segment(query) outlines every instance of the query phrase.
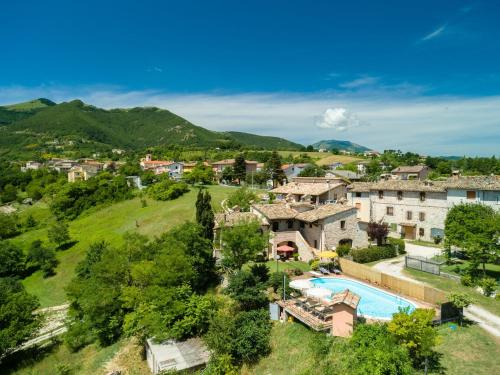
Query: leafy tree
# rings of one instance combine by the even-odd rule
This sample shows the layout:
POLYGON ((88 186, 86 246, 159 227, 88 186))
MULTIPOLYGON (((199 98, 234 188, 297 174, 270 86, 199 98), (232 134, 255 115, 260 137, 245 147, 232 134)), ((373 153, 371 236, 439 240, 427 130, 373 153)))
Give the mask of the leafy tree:
POLYGON ((399 375, 412 374, 413 372, 409 355, 407 349, 397 343, 393 336, 389 334, 386 324, 379 324, 361 324, 357 326, 351 338, 343 355, 346 356, 347 367, 352 375, 378 374, 399 375))
POLYGON ((432 322, 435 312, 431 309, 422 309, 418 308, 410 313, 406 310, 401 310, 397 313, 393 315, 392 321, 388 323, 388 330, 396 339, 399 344, 408 349, 409 354, 412 359, 415 366, 420 367, 424 361, 427 367, 427 361, 433 352, 433 348, 438 344, 438 332, 432 327, 432 322))
POLYGON ((277 151, 273 151, 271 157, 267 162, 265 167, 269 172, 272 180, 275 187, 283 182, 286 178, 284 171, 282 169, 282 163, 281 158, 277 151))
POLYGON ((231 167, 225 167, 222 172, 222 173, 221 177, 222 181, 225 181, 229 183, 233 182, 235 180, 235 176, 234 169, 231 167))
POLYGON ((15 236, 20 233, 19 232, 17 217, 15 215, 9 214, 11 215, 7 214, 0 213, 0 240, 10 238, 15 236))
POLYGON ((211 203, 211 197, 210 193, 206 190, 203 194, 201 188, 198 193, 196 204, 196 220, 198 224, 202 227, 203 232, 203 236, 213 242, 214 218, 214 214, 211 203))
POLYGON ((306 148, 306 151, 309 152, 314 152, 315 150, 314 151, 314 146, 310 145, 309 144, 306 148))
POLYGON ((81 278, 86 278, 90 277, 91 273, 91 269, 93 265, 101 261, 103 252, 107 250, 111 246, 107 242, 103 241, 98 241, 100 242, 95 242, 90 244, 89 249, 87 250, 85 258, 80 262, 78 264, 76 268, 76 274, 81 278))
POLYGON ((36 226, 37 224, 36 220, 35 219, 32 214, 29 214, 26 219, 25 223, 25 227, 28 228, 32 228, 36 226))
POLYGON ((9 202, 15 201, 17 197, 17 189, 14 185, 10 184, 8 184, 4 186, 3 191, 1 195, 1 201, 6 203, 9 202))
POLYGON ((230 277, 228 286, 225 291, 228 294, 239 303, 241 309, 246 311, 265 307, 269 303, 266 294, 264 293, 265 285, 258 277, 250 272, 241 270, 230 277))
POLYGON ((184 173, 183 178, 185 182, 190 184, 199 183, 207 185, 212 184, 215 177, 213 170, 208 166, 203 165, 202 163, 198 163, 192 170, 192 171, 184 173))
POLYGON ((482 262, 483 274, 486 274, 485 265, 496 261, 500 254, 500 248, 498 245, 498 241, 500 234, 500 213, 494 211, 491 207, 480 204, 462 204, 453 206, 447 215, 445 222, 445 244, 447 248, 453 245, 464 249, 470 260, 471 268, 474 272, 482 262))
POLYGON ((233 364, 234 360, 229 354, 223 354, 221 355, 212 355, 204 371, 207 375, 239 375, 239 370, 237 366, 233 364))
POLYGON ((228 206, 231 207, 238 206, 241 212, 246 212, 250 211, 250 207, 252 202, 256 202, 258 198, 256 194, 252 191, 245 187, 241 187, 233 192, 228 198, 227 201, 228 206))
POLYGON ((147 189, 149 196, 154 199, 163 201, 176 199, 181 196, 185 193, 189 191, 188 185, 183 182, 175 182, 166 177, 158 182, 152 185, 147 189))
POLYGON ((29 268, 42 270, 44 278, 53 275, 54 275, 54 271, 58 263, 54 249, 45 248, 41 240, 36 240, 31 243, 27 256, 27 263, 29 268))
POLYGON ((234 177, 238 182, 238 184, 245 180, 246 174, 246 163, 244 155, 240 153, 240 154, 236 155, 233 170, 234 168, 234 177))
POLYGON ((389 230, 388 225, 384 223, 370 222, 368 223, 367 234, 371 241, 376 240, 377 244, 377 246, 381 246, 385 243, 389 230))
POLYGON ((231 228, 225 229, 221 235, 223 246, 222 245, 223 263, 225 266, 235 270, 241 269, 242 265, 250 261, 255 259, 258 254, 263 252, 267 245, 268 241, 268 235, 262 232, 260 223, 257 221, 249 221, 245 222, 241 222, 231 228))
POLYGON ((325 175, 325 170, 318 166, 314 164, 309 164, 300 172, 298 176, 301 177, 324 177, 325 175))
POLYGON ((0 277, 12 277, 21 275, 25 269, 25 260, 23 252, 20 248, 8 241, 0 241, 0 277))
POLYGON ((64 244, 70 241, 69 228, 67 223, 63 221, 55 221, 48 229, 48 237, 50 241, 60 247, 64 244))
POLYGON ((463 309, 467 307, 472 303, 472 299, 465 293, 455 292, 451 292, 448 296, 448 301, 451 302, 454 307, 459 310, 459 320, 460 324, 461 324, 463 316, 463 309))
POLYGON ((269 281, 270 277, 269 269, 265 263, 254 263, 250 268, 250 272, 256 277, 258 281, 262 283, 266 283, 269 281))
POLYGON ((11 278, 0 278, 0 358, 8 354, 22 343, 31 337, 39 328, 41 324, 41 316, 33 313, 39 306, 37 298, 27 293, 21 283, 11 278))

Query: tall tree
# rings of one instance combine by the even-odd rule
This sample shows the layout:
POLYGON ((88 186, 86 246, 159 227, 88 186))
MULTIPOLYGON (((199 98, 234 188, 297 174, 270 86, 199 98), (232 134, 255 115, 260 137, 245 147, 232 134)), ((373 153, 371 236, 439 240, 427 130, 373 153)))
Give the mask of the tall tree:
POLYGON ((0 241, 0 277, 6 277, 10 276, 13 277, 21 275, 25 269, 25 260, 23 252, 20 248, 8 241, 0 241))
POLYGON ((377 245, 378 246, 382 246, 384 243, 386 239, 389 232, 388 225, 384 223, 370 222, 368 224, 367 232, 368 236, 372 241, 376 239, 377 245))
POLYGON ((500 250, 498 244, 500 236, 500 213, 494 211, 491 207, 480 204, 460 204, 453 207, 448 213, 445 222, 445 247, 456 246, 462 248, 467 254, 470 259, 472 272, 481 264, 483 265, 483 274, 485 274, 485 267, 486 263, 495 262, 500 255, 500 250))
POLYGON ((273 151, 267 163, 266 168, 269 172, 273 182, 273 186, 275 187, 283 182, 286 178, 284 171, 282 169, 282 163, 281 158, 277 151, 273 151))
POLYGON ((200 189, 196 204, 196 219, 197 223, 201 226, 202 230, 203 236, 211 241, 213 240, 214 218, 214 214, 211 203, 211 194, 206 190, 204 194, 200 189))
POLYGON ((246 174, 246 163, 244 155, 240 153, 240 154, 236 155, 233 170, 234 168, 234 177, 238 182, 238 184, 245 180, 246 174))
POLYGON ((48 237, 50 241, 60 247, 64 244, 70 241, 69 228, 67 223, 63 221, 57 221, 49 227, 48 232, 48 237))

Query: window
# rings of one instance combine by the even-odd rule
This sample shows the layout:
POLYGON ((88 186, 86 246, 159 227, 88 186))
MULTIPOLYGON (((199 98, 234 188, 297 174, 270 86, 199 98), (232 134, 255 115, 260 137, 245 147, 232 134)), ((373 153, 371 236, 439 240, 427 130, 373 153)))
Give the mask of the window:
POLYGON ((333 198, 336 202, 338 195, 337 197, 337 193, 334 193, 334 196, 333 198))
POLYGON ((420 201, 425 201, 426 197, 426 193, 424 192, 420 192, 420 201))
POLYGON ((402 200, 403 198, 403 193, 402 191, 398 191, 397 194, 397 198, 398 200, 402 200))
POLYGON ((407 220, 412 220, 412 211, 407 211, 407 215, 406 216, 407 220))
POLYGON ((272 223, 272 230, 274 231, 278 231, 279 229, 279 222, 276 221, 272 223))
POLYGON ((474 191, 467 191, 467 199, 476 199, 476 192, 474 191))
POLYGON ((420 212, 419 215, 419 220, 421 221, 425 221, 425 212, 420 212))
POLYGON ((318 248, 317 244, 317 240, 314 240, 314 248, 318 248))
POLYGON ((384 195, 383 191, 381 189, 380 191, 379 189, 378 194, 379 199, 383 199, 384 195))
POLYGON ((305 226, 305 223, 301 221, 300 224, 300 228, 302 228, 302 230, 305 226))
POLYGON ((356 192, 355 195, 356 197, 360 198, 361 196, 361 192, 356 192))
POLYGON ((419 228, 419 236, 422 237, 423 237, 425 233, 424 228, 419 228))
POLYGON ((390 216, 393 216, 394 212, 393 207, 389 207, 389 205, 386 209, 386 214, 390 216))
POLYGON ((355 208, 358 210, 362 209, 361 208, 361 203, 355 203, 355 208))
POLYGON ((293 222, 292 220, 288 220, 287 223, 288 229, 292 229, 293 227, 293 222))
POLYGON ((343 230, 347 229, 346 228, 346 222, 345 220, 341 220, 340 223, 340 228, 343 230))

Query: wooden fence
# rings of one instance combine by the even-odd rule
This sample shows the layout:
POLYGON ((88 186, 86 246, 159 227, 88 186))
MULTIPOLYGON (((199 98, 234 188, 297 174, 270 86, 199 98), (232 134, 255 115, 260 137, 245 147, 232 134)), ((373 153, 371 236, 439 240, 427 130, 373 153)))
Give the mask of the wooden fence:
POLYGON ((400 294, 426 302, 435 305, 446 302, 446 296, 444 292, 425 285, 398 278, 375 270, 367 266, 349 260, 344 258, 339 258, 340 265, 342 270, 346 275, 354 277, 361 280, 365 280, 369 282, 389 289, 396 293, 400 294))

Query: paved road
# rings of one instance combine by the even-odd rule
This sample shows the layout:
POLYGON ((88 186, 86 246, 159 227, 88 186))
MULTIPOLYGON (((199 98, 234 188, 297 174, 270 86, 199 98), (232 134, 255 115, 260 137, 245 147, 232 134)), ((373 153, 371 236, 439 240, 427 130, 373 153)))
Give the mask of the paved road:
MULTIPOLYGON (((488 311, 477 305, 472 305, 464 310, 464 316, 468 319, 477 323, 481 327, 491 334, 497 337, 500 337, 500 317, 488 311)), ((381 262, 373 266, 373 268, 381 272, 395 276, 399 278, 419 283, 422 283, 403 273, 404 267, 404 256, 381 262)), ((422 246, 409 243, 406 243, 406 250, 409 255, 416 255, 430 258, 441 253, 441 249, 437 248, 422 246)))

